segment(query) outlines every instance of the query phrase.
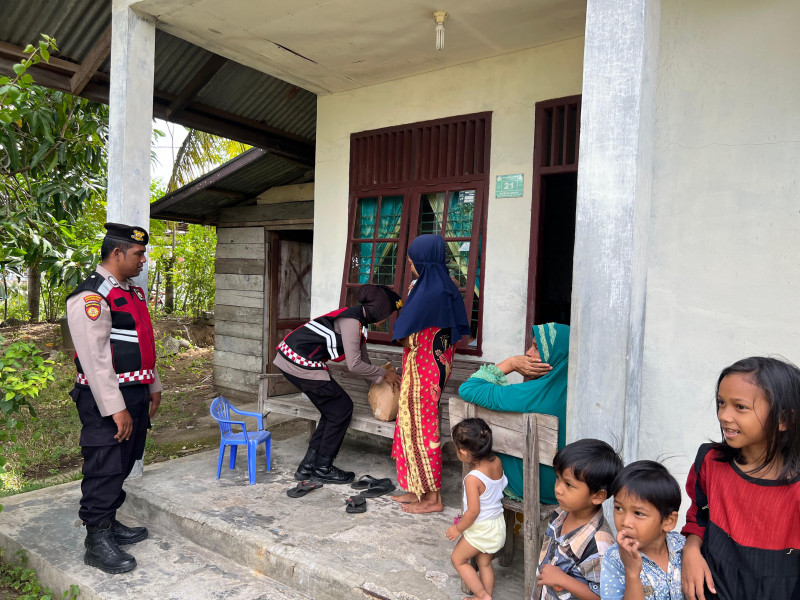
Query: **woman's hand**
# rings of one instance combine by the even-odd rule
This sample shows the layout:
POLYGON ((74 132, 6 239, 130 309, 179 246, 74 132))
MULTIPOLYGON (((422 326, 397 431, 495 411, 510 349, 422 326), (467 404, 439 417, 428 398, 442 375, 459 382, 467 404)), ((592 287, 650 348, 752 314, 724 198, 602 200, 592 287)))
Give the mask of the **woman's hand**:
POLYGON ((702 539, 696 535, 689 535, 683 551, 681 576, 683 592, 687 600, 705 600, 705 585, 712 593, 716 594, 710 569, 700 550, 702 539))
POLYGON ((545 375, 552 370, 553 367, 537 358, 532 358, 525 355, 511 357, 512 365, 512 369, 525 377, 536 379, 545 375))
POLYGON ((462 533, 457 529, 456 525, 452 525, 447 529, 445 534, 448 540, 455 541, 462 533))

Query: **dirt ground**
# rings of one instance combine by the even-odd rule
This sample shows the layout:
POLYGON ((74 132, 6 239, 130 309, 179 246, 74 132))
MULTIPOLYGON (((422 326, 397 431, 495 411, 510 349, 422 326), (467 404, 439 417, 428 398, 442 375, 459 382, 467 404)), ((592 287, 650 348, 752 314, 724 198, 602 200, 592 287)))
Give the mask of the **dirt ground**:
MULTIPOLYGON (((157 320, 154 324, 157 340, 169 335, 189 341, 192 347, 181 348, 177 354, 160 358, 157 363, 164 390, 160 409, 152 420, 152 429, 147 441, 146 462, 157 462, 209 448, 219 443, 219 428, 209 414, 209 406, 214 396, 212 367, 213 349, 213 326, 196 323, 184 318, 171 317, 157 320)), ((64 350, 59 325, 50 323, 39 323, 0 328, 0 334, 8 343, 17 340, 32 342, 56 363, 54 371, 57 380, 50 387, 60 388, 58 394, 62 395, 71 388, 74 375, 71 352, 64 350)), ((83 461, 77 451, 63 455, 58 464, 29 464, 23 474, 31 480, 44 483, 48 480, 57 480, 79 471, 83 461)), ((48 410, 40 410, 40 418, 47 418, 48 410)))

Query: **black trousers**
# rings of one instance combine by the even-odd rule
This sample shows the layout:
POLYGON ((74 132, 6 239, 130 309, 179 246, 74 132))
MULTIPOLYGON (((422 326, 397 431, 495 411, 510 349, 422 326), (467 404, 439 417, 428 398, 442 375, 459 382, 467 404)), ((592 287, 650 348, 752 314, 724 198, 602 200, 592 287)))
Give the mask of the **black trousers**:
POLYGON ((309 442, 309 447, 315 450, 320 454, 333 457, 337 456, 353 414, 353 404, 352 400, 345 390, 333 379, 329 381, 320 381, 299 378, 282 371, 286 379, 305 393, 319 411, 321 416, 316 429, 309 442))
POLYGON ((75 402, 82 425, 80 440, 81 449, 84 460, 79 516, 86 526, 94 526, 115 518, 116 511, 124 502, 126 495, 123 489, 123 483, 131 471, 136 461, 143 456, 147 430, 150 426, 149 411, 149 385, 135 385, 121 388, 126 407, 133 419, 133 432, 128 440, 120 442, 113 438, 118 430, 113 418, 101 416, 91 390, 75 387, 70 394, 75 402))

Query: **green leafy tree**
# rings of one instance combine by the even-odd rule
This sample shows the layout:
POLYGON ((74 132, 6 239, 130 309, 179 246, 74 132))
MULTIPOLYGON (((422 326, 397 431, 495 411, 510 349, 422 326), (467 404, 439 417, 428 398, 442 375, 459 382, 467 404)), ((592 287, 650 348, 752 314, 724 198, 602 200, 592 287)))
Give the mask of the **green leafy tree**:
POLYGON ((44 36, 38 47, 28 46, 29 58, 13 67, 17 78, 0 77, 0 209, 4 216, 0 233, 0 266, 4 272, 28 276, 28 309, 30 320, 39 320, 42 273, 49 293, 48 317, 53 318, 59 296, 79 282, 94 261, 95 244, 86 235, 86 214, 96 217, 97 208, 104 203, 106 184, 106 150, 108 123, 108 106, 35 85, 31 76, 25 72, 32 64, 49 59, 49 51, 56 49, 55 39, 44 36))

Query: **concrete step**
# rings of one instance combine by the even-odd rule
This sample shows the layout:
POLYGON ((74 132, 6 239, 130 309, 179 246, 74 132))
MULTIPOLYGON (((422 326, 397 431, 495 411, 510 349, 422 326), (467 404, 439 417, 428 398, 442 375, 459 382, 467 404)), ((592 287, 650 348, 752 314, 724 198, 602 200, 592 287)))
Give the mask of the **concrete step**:
POLYGON ((311 600, 307 596, 176 534, 123 514, 118 517, 127 525, 146 525, 150 533, 148 539, 124 548, 137 558, 137 569, 125 574, 109 575, 83 563, 85 530, 76 515, 80 494, 80 482, 74 482, 3 499, 4 510, 0 515, 0 545, 5 549, 7 558, 12 558, 19 548, 26 551, 29 566, 35 569, 41 582, 56 592, 57 598, 72 585, 77 585, 80 591, 79 600, 201 600, 205 599, 234 600, 311 600))
MULTIPOLYGON (((366 514, 346 514, 345 498, 358 492, 345 485, 327 485, 299 499, 288 498, 286 491, 296 485, 293 474, 306 449, 305 436, 300 435, 273 443, 272 471, 267 472, 259 455, 256 485, 248 485, 245 452, 241 452, 235 471, 228 468, 227 455, 220 480, 216 480, 217 452, 207 452, 149 467, 143 478, 127 485, 128 498, 123 509, 140 520, 181 535, 259 573, 263 573, 317 599, 334 600, 377 598, 385 600, 448 600, 462 597, 459 578, 449 559, 454 545, 443 534, 461 509, 461 463, 446 463, 443 485, 445 512, 425 515, 405 514, 389 496, 368 499, 366 514)), ((340 467, 394 480, 395 468, 386 439, 368 445, 349 436, 336 461, 340 467)), ((523 598, 522 551, 518 551, 513 565, 504 569, 495 562, 496 582, 495 597, 514 600, 523 598)))
MULTIPOLYGON (((258 458, 256 485, 248 485, 245 449, 241 448, 235 470, 229 470, 227 454, 220 479, 216 480, 217 451, 204 452, 147 467, 142 478, 126 482, 127 499, 121 510, 123 522, 143 524, 152 530, 151 538, 131 548, 140 565, 130 574, 111 576, 83 564, 82 544, 85 533, 76 518, 80 494, 78 482, 3 499, 7 509, 0 515, 0 544, 13 549, 25 547, 44 583, 59 591, 76 582, 82 588, 82 598, 209 598, 274 599, 310 597, 319 600, 371 599, 392 600, 448 600, 462 597, 459 579, 449 560, 453 545, 443 534, 461 508, 461 463, 445 463, 443 483, 444 512, 424 515, 407 514, 388 496, 368 499, 366 514, 346 514, 345 499, 358 492, 345 485, 327 485, 299 499, 289 498, 285 492, 297 483, 292 476, 306 449, 306 436, 287 430, 276 434, 272 447, 272 471, 265 471, 263 449, 258 458)), ((370 443, 348 438, 337 459, 338 466, 376 477, 396 477, 387 440, 370 443)), ((496 583, 494 597, 512 600, 523 598, 523 552, 519 550, 512 565, 504 568, 495 563, 496 583)))

